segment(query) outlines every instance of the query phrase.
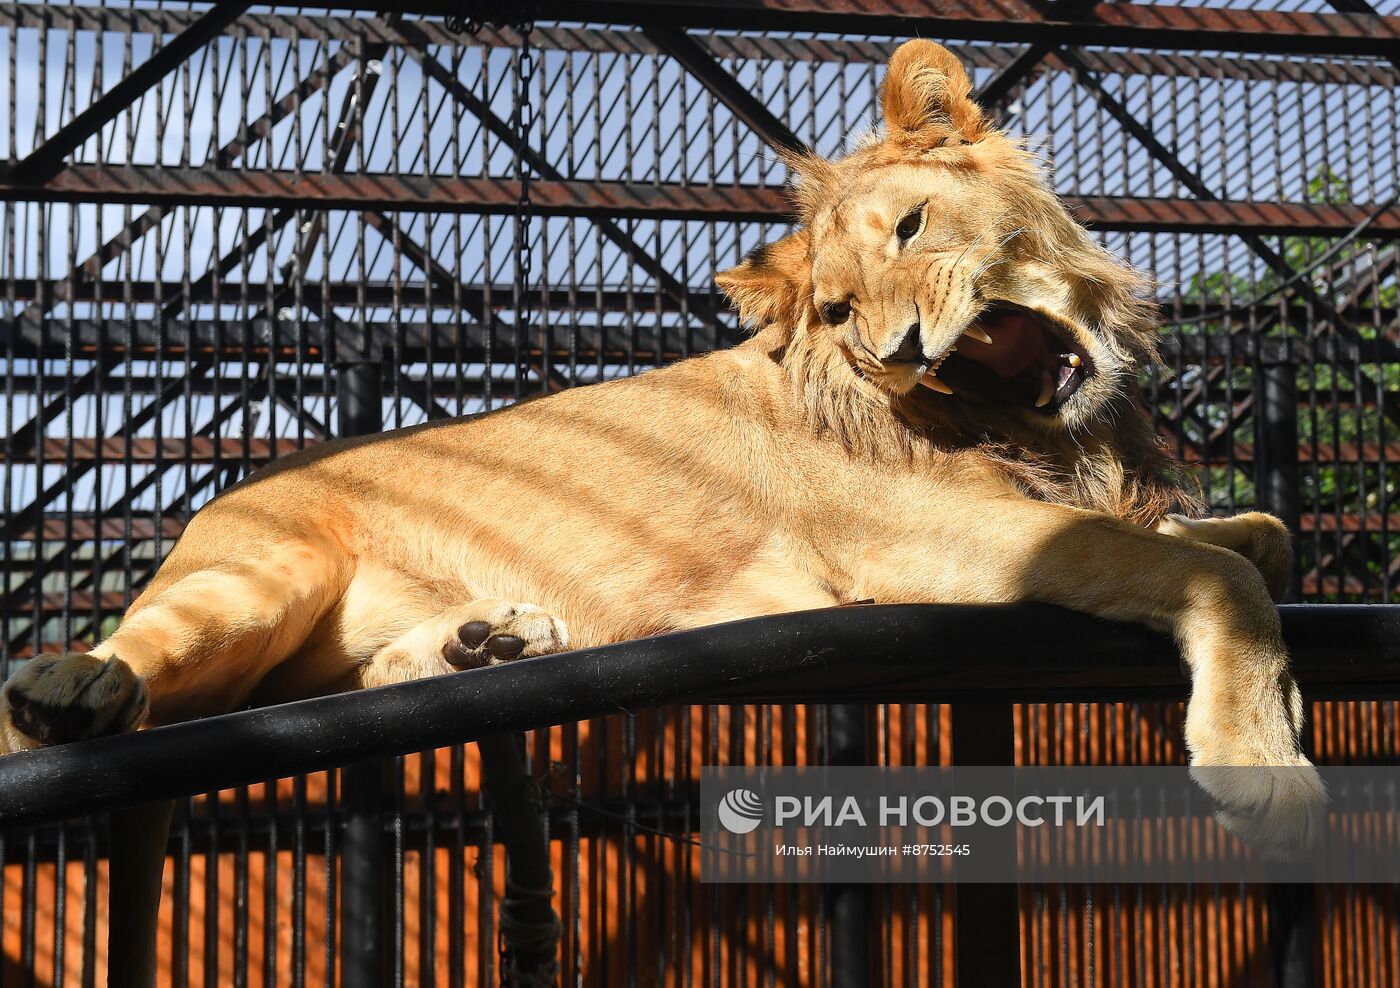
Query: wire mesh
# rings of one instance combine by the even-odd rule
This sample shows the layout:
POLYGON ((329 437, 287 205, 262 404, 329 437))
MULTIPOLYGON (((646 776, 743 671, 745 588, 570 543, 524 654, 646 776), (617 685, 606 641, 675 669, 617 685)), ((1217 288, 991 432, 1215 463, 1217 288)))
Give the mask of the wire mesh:
MULTIPOLYGON (((371 360, 385 369, 384 428, 494 409, 531 396, 643 371, 740 338, 712 276, 785 228, 720 210, 705 220, 536 211, 522 280, 510 210, 459 203, 421 208, 224 198, 198 191, 188 178, 232 189, 329 177, 515 181, 521 161, 535 181, 715 190, 782 187, 787 171, 733 113, 635 28, 543 23, 534 29, 533 128, 523 149, 512 126, 519 34, 507 28, 457 34, 433 17, 309 13, 275 5, 242 15, 80 146, 67 170, 97 190, 86 197, 12 196, 0 206, 0 276, 5 314, 1 563, 4 672, 40 652, 85 649, 108 632, 199 506, 260 465, 334 434, 336 363, 371 360), (164 190, 158 203, 120 193, 134 179, 164 190)), ((1212 510, 1259 506, 1257 453, 1281 425, 1257 414, 1265 366, 1283 366, 1297 402, 1293 461, 1302 598, 1322 602, 1391 601, 1400 569, 1397 245, 1393 232, 1341 236, 1397 193, 1397 66, 1384 61, 1086 47, 1049 55, 1003 101, 1001 119, 1052 165, 1055 188, 1069 198, 1204 200, 1354 208, 1325 234, 1295 232, 1278 219, 1227 233, 1142 222, 1101 235, 1109 247, 1156 277, 1166 358, 1146 384, 1156 427, 1198 472, 1212 510)), ((828 903, 818 889, 705 887, 696 883, 696 770, 700 764, 821 762, 827 756, 826 710, 816 707, 679 707, 536 732, 530 769, 548 785, 565 977, 573 984, 827 984, 830 974, 828 903)), ((194 798, 177 810, 162 915, 162 984, 334 984, 342 810, 333 773, 194 798)), ((505 883, 473 749, 459 747, 399 760, 382 820, 393 866, 392 983, 453 986, 496 982, 495 902, 505 883)), ((1269 918, 1257 889, 1027 888, 1022 893, 1022 966, 1027 984, 1265 983, 1269 918)), ((0 4, 0 153, 17 163, 196 19, 205 7, 0 4)), ((103 966, 106 834, 100 819, 4 834, 0 984, 98 984, 103 966)), ((694 37, 748 90, 822 154, 836 154, 874 119, 883 64, 897 38, 701 32, 694 37)), ((1179 706, 1034 704, 1017 713, 1020 761, 1169 762, 1181 760, 1179 706)), ((1393 889, 1334 889, 1316 904, 1319 984, 1391 984, 1400 978, 1393 889)), ((922 985, 951 981, 953 913, 947 889, 874 889, 876 983, 922 985)), ((1391 703, 1315 703, 1310 742, 1323 761, 1394 757, 1396 713, 1391 703)), ((868 751, 882 765, 946 761, 947 709, 907 703, 874 711, 868 751)), ((982 85, 1015 60, 1021 44, 952 44, 982 85)), ((1286 10, 1330 9, 1302 2, 1232 6, 1286 10)))

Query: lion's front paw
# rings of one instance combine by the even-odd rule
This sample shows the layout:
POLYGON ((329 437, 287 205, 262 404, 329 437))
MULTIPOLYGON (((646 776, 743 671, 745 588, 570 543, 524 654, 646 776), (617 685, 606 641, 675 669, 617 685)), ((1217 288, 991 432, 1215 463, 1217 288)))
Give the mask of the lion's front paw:
POLYGON ((451 636, 442 647, 442 656, 451 665, 461 670, 562 651, 568 648, 568 635, 565 624, 538 606, 487 598, 451 610, 445 617, 451 636))
POLYGON ((1193 765, 1191 776, 1217 803, 1216 819, 1225 828, 1267 857, 1281 860, 1295 860, 1316 843, 1322 829, 1327 794, 1317 771, 1303 755, 1296 755, 1289 765, 1193 765))
POLYGON ((106 661, 84 654, 41 656, 28 662, 8 680, 0 694, 0 725, 10 751, 56 744, 130 731, 138 728, 148 712, 148 694, 143 680, 122 660, 114 656, 106 661))
POLYGON ((1278 518, 1264 512, 1248 512, 1243 514, 1222 518, 1191 519, 1181 515, 1167 515, 1157 527, 1159 533, 1212 544, 1235 551, 1251 561, 1259 571, 1274 602, 1281 601, 1287 593, 1292 571, 1293 558, 1292 537, 1287 528, 1278 518))
POLYGON ((1319 774, 1299 749, 1304 715, 1303 699, 1292 676, 1282 669, 1273 679, 1254 690, 1246 690, 1247 683, 1237 683, 1231 688, 1214 688, 1199 682, 1187 710, 1187 743, 1191 752, 1192 778, 1216 801, 1218 822, 1268 857, 1294 859, 1318 840, 1327 796, 1319 774), (1253 694, 1253 701, 1241 702, 1239 698, 1253 694))
POLYGON ((1326 798, 1324 786, 1315 768, 1300 751, 1299 742, 1303 724, 1303 701, 1294 680, 1286 671, 1279 674, 1270 689, 1261 692, 1256 703, 1243 708, 1206 689, 1199 690, 1187 709, 1187 740, 1192 753, 1192 777, 1218 804, 1217 821, 1269 858, 1294 859, 1314 843, 1320 834, 1326 798))

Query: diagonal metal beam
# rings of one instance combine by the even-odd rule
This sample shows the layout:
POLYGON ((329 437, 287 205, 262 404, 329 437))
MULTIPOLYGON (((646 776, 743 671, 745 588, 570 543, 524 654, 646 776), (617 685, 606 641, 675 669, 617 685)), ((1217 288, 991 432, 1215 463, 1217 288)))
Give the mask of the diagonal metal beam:
MULTIPOLYGON (((39 527, 44 507, 72 488, 76 480, 94 467, 96 460, 75 466, 53 484, 39 492, 29 504, 5 517, 0 523, 0 541, 12 540, 20 532, 31 526, 39 527)), ((134 432, 154 420, 168 403, 183 393, 184 380, 184 376, 170 380, 159 394, 123 423, 123 428, 129 432, 134 432)), ((189 374, 203 374, 213 366, 213 359, 202 357, 190 364, 189 374)))
MULTIPOLYGON (((335 174, 344 172, 361 134, 363 107, 369 105, 383 73, 368 73, 358 86, 346 87, 335 129, 336 137, 324 171, 335 174)), ((271 316, 268 307, 275 311, 294 291, 301 279, 296 275, 307 269, 318 244, 325 232, 326 214, 324 210, 316 210, 306 229, 300 246, 279 271, 281 285, 275 292, 270 304, 253 317, 271 316)), ((357 60, 363 63, 384 58, 389 48, 385 43, 363 45, 358 57, 345 61, 357 60)), ((388 17, 387 23, 392 26, 398 21, 398 14, 388 17)), ((348 54, 343 48, 339 54, 348 54)))
POLYGON ((714 56, 704 49, 681 28, 655 24, 642 27, 642 31, 660 50, 681 65, 758 136, 775 149, 801 154, 809 153, 810 148, 757 98, 724 69, 714 56))
MULTIPOLYGON (((363 108, 368 106, 383 73, 370 73, 358 87, 349 87, 345 92, 339 115, 334 146, 325 170, 331 173, 345 172, 355 145, 362 139, 363 108)), ((307 270, 317 245, 326 234, 326 212, 318 209, 314 214, 300 246, 280 271, 282 285, 275 291, 271 305, 258 312, 253 318, 271 317, 294 292, 301 280, 297 273, 307 270)), ((370 358, 352 338, 347 328, 325 305, 322 310, 327 317, 323 322, 324 329, 338 357, 370 358)), ((413 382, 400 390, 432 419, 450 418, 450 413, 435 400, 430 390, 413 382)), ((367 43, 355 59, 363 63, 384 58, 389 46, 382 42, 367 43)), ((399 26, 400 14, 392 13, 385 18, 385 27, 390 30, 399 26)), ((346 64, 353 60, 343 48, 337 55, 346 55, 346 64)))
MULTIPOLYGON (((12 601, 24 603, 41 591, 44 578, 66 566, 69 559, 74 557, 81 540, 65 538, 56 554, 46 557, 36 554, 32 572, 22 583, 7 590, 5 596, 12 601)), ((94 543, 89 575, 70 585, 72 590, 82 589, 92 577, 117 564, 128 547, 123 544, 104 556, 101 547, 101 538, 96 538, 94 543)), ((156 484, 162 474, 160 470, 151 470, 126 493, 119 504, 105 510, 109 515, 121 509, 156 484)), ((216 412, 206 425, 195 433, 202 434, 218 429, 238 412, 247 408, 240 400, 232 400, 216 412)), ((177 495, 183 497, 197 493, 216 479, 222 471, 211 468, 204 477, 177 495)), ((11 654, 21 647, 24 639, 32 635, 34 629, 26 628, 9 639, 5 645, 11 654)), ((258 400, 267 395, 268 385, 263 378, 250 389, 249 399, 258 400)), ((158 504, 154 513, 158 524, 166 508, 158 504)), ((141 585, 138 579, 132 585, 141 585)))
MULTIPOLYGON (((324 170, 333 173, 345 172, 356 144, 360 142, 364 108, 368 106, 382 77, 382 73, 367 73, 367 78, 361 78, 360 85, 348 87, 344 95, 336 129, 336 136, 330 159, 324 170)), ((306 270, 317 244, 325 232, 326 213, 318 210, 313 216, 311 228, 304 237, 301 248, 282 270, 282 280, 289 283, 297 272, 306 270)), ((362 63, 383 59, 389 47, 382 43, 363 45, 358 60, 362 63)), ((397 25, 401 15, 394 13, 386 17, 386 25, 392 28, 397 25)), ((291 290, 285 286, 278 293, 278 303, 291 290)), ((337 54, 347 54, 346 49, 337 54)))
MULTIPOLYGON (((511 126, 494 113, 488 104, 469 89, 451 72, 428 52, 428 37, 414 25, 406 22, 398 25, 397 30, 384 32, 387 38, 403 46, 409 55, 419 62, 426 74, 444 88, 448 95, 480 120, 483 126, 521 157, 545 180, 562 181, 566 177, 537 151, 522 141, 511 126)), ((630 261, 654 279, 663 292, 694 316, 710 323, 718 335, 731 332, 707 305, 707 296, 694 293, 611 219, 599 217, 594 219, 595 226, 604 237, 618 247, 630 261)))
POLYGON ((33 183, 46 181, 64 168, 64 159, 181 63, 246 11, 250 3, 223 1, 208 10, 184 31, 161 48, 41 145, 14 166, 10 175, 16 182, 33 183))
MULTIPOLYGON (((81 275, 95 281, 103 267, 113 259, 133 247, 140 238, 159 225, 165 214, 165 206, 152 206, 139 215, 59 283, 53 292, 29 305, 16 319, 15 328, 22 332, 35 331, 52 305, 67 299, 73 288, 83 282, 81 275)), ((246 128, 249 139, 236 138, 218 151, 213 160, 226 167, 242 155, 251 141, 266 136, 277 123, 292 113, 302 100, 324 87, 344 66, 341 53, 337 53, 328 66, 313 70, 285 96, 246 128)), ((13 431, 10 438, 13 449, 31 448, 37 440, 39 431, 67 408, 67 396, 61 396, 39 410, 33 418, 13 431)), ((88 391, 105 368, 100 360, 92 368, 74 381, 68 391, 88 391)), ((203 276, 191 286, 192 292, 207 290, 212 283, 212 271, 203 276)), ((277 215, 273 224, 282 225, 289 221, 293 213, 289 211, 277 215)), ((236 264, 242 255, 233 255, 235 261, 226 268, 216 268, 221 275, 236 264)))
MULTIPOLYGON (((0 540, 12 539, 28 520, 41 518, 44 507, 71 487, 74 480, 96 465, 95 461, 74 468, 57 482, 39 493, 30 503, 0 523, 0 540)), ((189 365, 187 375, 169 381, 145 406, 122 426, 128 431, 135 430, 156 417, 167 404, 183 393, 186 376, 205 373, 215 365, 216 357, 200 357, 189 365)), ((96 264, 99 271, 108 253, 113 256, 130 247, 138 237, 157 225, 164 214, 162 207, 154 206, 135 219, 79 268, 86 269, 96 264)), ((256 128, 265 121, 269 129, 300 106, 301 94, 313 92, 328 84, 334 71, 314 70, 296 87, 250 127, 256 128)), ((22 449, 36 444, 43 427, 68 407, 65 396, 40 409, 34 417, 13 433, 10 449, 22 449)), ((269 228, 264 224, 221 259, 196 284, 212 283, 216 271, 220 276, 235 267, 266 239, 269 228)), ((16 328, 22 332, 39 326, 52 303, 61 299, 53 298, 31 304, 18 318, 16 328)), ((118 359, 114 356, 105 360, 100 353, 92 367, 67 390, 86 387, 118 359)), ((181 312, 190 299, 188 294, 165 303, 160 310, 162 319, 172 318, 181 312)), ((291 210, 282 210, 273 217, 273 227, 279 229, 295 215, 291 210)), ((240 156, 246 149, 247 143, 237 139, 220 151, 240 156)), ((110 510, 123 510, 135 494, 130 493, 110 510)), ((324 434, 324 429, 312 422, 313 430, 324 434)), ((294 414, 304 414, 304 409, 290 408, 294 414)), ((70 284, 77 272, 68 276, 70 284)))
MULTIPOLYGON (((1028 77, 1047 55, 1056 50, 1057 45, 1041 42, 1033 42, 1008 65, 976 92, 977 101, 987 107, 995 106, 1005 100, 1016 86, 1028 77)), ((1081 16, 1093 8, 1096 0, 1054 0, 1045 7, 1045 16, 1075 18, 1081 16)))
MULTIPOLYGON (((432 287, 451 292, 456 281, 452 273, 415 240, 407 234, 385 212, 365 211, 365 218, 395 249, 423 272, 432 287)), ((563 391, 570 386, 569 381, 554 368, 545 353, 538 361, 532 356, 516 357, 543 378, 551 392, 563 391)), ((493 313, 483 307, 472 314, 484 324, 498 323, 493 313)), ((443 410, 440 415, 434 416, 430 411, 430 417, 444 417, 447 413, 443 410)), ((426 381, 422 387, 426 395, 426 381)))
POLYGON ((212 158, 212 163, 219 167, 229 167, 246 152, 249 146, 257 141, 267 139, 279 121, 296 111, 308 97, 327 85, 354 60, 349 45, 339 49, 322 65, 311 70, 299 85, 293 88, 273 105, 272 109, 241 129, 240 135, 220 149, 212 158))
MULTIPOLYGON (((52 293, 46 293, 24 309, 11 325, 10 330, 18 335, 38 334, 39 327, 48 310, 58 301, 67 299, 78 282, 78 271, 98 275, 104 265, 130 248, 145 234, 159 225, 165 214, 164 207, 152 207, 136 218, 121 231, 104 244, 75 271, 54 286, 52 293)), ((40 430, 68 407, 69 395, 65 393, 39 409, 34 417, 11 431, 10 444, 13 449, 26 450, 34 447, 40 430)), ((88 390, 97 379, 97 366, 74 381, 65 391, 88 390)))
MULTIPOLYGON (((1139 120, 1121 103, 1108 93, 1097 76, 1072 49, 1062 49, 1055 56, 1071 68, 1076 78, 1105 110, 1181 183, 1200 199, 1216 203, 1219 199, 1203 180, 1159 141, 1153 131, 1139 120)), ((1355 328, 1343 318, 1333 305, 1303 279, 1292 289, 1310 301, 1335 328, 1352 338, 1359 338, 1355 328)), ((1240 237, 1260 259, 1280 277, 1286 279, 1293 277, 1297 272, 1285 259, 1265 243, 1262 238, 1250 233, 1240 233, 1240 237)))

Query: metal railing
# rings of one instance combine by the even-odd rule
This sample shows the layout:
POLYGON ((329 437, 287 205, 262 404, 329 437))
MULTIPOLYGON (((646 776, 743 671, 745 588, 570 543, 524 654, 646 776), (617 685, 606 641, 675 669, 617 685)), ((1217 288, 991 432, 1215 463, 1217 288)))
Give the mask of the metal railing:
MULTIPOLYGON (((766 147, 795 139, 831 155, 874 119, 883 63, 904 36, 937 37, 958 54, 998 123, 1048 160, 1055 189, 1112 251, 1157 277, 1164 362, 1143 376, 1154 427, 1199 474, 1212 510, 1270 509, 1288 519, 1298 538, 1297 600, 1390 602, 1400 588, 1400 412, 1397 286, 1397 144, 1396 0, 1233 0, 1225 5, 827 2, 437 4, 422 0, 393 12, 224 4, 0 3, 0 304, 4 309, 0 571, 3 672, 41 651, 81 647, 106 634, 200 505, 267 461, 326 438, 500 407, 519 398, 644 370, 730 343, 740 334, 713 275, 785 230, 784 169, 766 147), (529 86, 518 85, 522 35, 513 25, 469 30, 432 14, 535 17, 529 86), (346 409, 345 396, 373 380, 382 399, 346 409), (532 221, 516 226, 520 178, 528 175, 532 221)), ((690 761, 905 763, 930 757, 1180 761, 1180 705, 1167 701, 1070 703, 1072 697, 1176 696, 1167 677, 1152 690, 1025 692, 1016 708, 973 680, 945 707, 902 702, 769 705, 683 704, 534 732, 527 761, 556 793, 551 815, 568 977, 593 983, 764 984, 750 947, 821 983, 868 962, 896 985, 943 984, 952 893, 839 890, 815 900, 770 889, 746 898, 696 886, 682 835, 692 812, 690 761)), ((169 985, 316 983, 348 948, 335 914, 345 844, 385 834, 390 980, 457 987, 494 980, 496 920, 473 890, 500 882, 497 837, 474 748, 456 745, 364 771, 321 773, 178 801, 161 961, 169 985)), ((1170 984, 1177 971, 1246 977, 1265 940, 1255 892, 1217 887, 1175 891, 1074 889, 1020 894, 1028 982, 1170 984)), ((91 820, 11 830, 0 847, 0 984, 79 983, 100 931, 107 831, 91 820)), ((1400 978, 1389 935, 1400 905, 1375 889, 1329 892, 1289 927, 1272 901, 1268 936, 1301 929, 1334 986, 1400 978)), ((1313 705, 1312 739, 1322 760, 1393 759, 1400 709, 1356 682, 1352 702, 1313 705)), ((1037 633, 1034 655, 1001 652, 991 676, 1061 648, 1037 633)), ((1339 650, 1370 618, 1328 617, 1339 650)), ((991 959, 1014 952, 1005 938, 980 951, 991 959)))
MULTIPOLYGON (((223 715, 134 734, 27 752, 0 759, 0 827, 21 827, 337 767, 486 737, 671 703, 840 703, 847 710, 854 704, 925 701, 953 703, 953 760, 961 764, 1012 764, 1011 703, 1020 700, 1116 700, 1183 696, 1185 688, 1175 647, 1166 638, 1138 627, 1106 622, 1048 606, 866 605, 761 618, 532 659, 420 681, 223 715), (1036 628, 1033 642, 1022 629, 1036 628)), ((1311 698, 1400 698, 1400 606, 1292 606, 1280 610, 1299 683, 1311 698)), ((1011 984, 1019 976, 1018 907, 1014 889, 964 886, 957 895, 957 968, 962 984, 1011 984)), ((868 927, 833 924, 833 988, 869 984, 868 927)), ((867 907, 860 887, 834 889, 844 920, 856 920, 867 907)), ((835 753, 834 762, 863 760, 858 750, 835 753)), ((376 930, 390 947, 390 930, 376 930)))

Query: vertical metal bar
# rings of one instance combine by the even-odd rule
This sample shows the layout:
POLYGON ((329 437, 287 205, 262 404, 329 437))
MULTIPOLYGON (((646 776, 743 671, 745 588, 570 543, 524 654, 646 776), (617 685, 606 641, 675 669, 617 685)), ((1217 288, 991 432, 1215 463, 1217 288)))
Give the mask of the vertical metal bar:
MULTIPOLYGON (((1267 355, 1256 369, 1257 391, 1255 462, 1257 500, 1260 506, 1278 516, 1296 537, 1299 530, 1300 497, 1297 371, 1289 352, 1267 355)), ((1313 923, 1315 896, 1313 887, 1303 885, 1273 885, 1268 891, 1270 984, 1274 988, 1302 988, 1312 983, 1314 970, 1313 923)), ((1295 601, 1301 598, 1301 573, 1296 565, 1290 576, 1287 600, 1295 601)))
MULTIPOLYGON (((1300 522, 1300 487, 1297 372, 1290 352, 1263 354, 1256 370, 1257 390, 1255 460, 1255 478, 1257 501, 1262 508, 1278 516, 1296 538, 1300 522)), ((1301 595, 1300 575, 1296 566, 1290 578, 1288 601, 1297 601, 1301 595)))
POLYGON ((1269 924, 1269 988, 1307 988, 1315 983, 1314 975, 1315 965, 1312 933, 1316 894, 1315 886, 1282 884, 1269 886, 1267 901, 1269 924))
POLYGON ((489 793, 507 856, 507 893, 499 911, 503 950, 503 980, 509 976, 511 984, 529 985, 556 972, 560 930, 558 917, 552 906, 553 876, 550 864, 548 831, 522 752, 523 735, 497 735, 479 740, 485 788, 489 793))
POLYGON ((126 853, 113 853, 109 863, 109 897, 116 910, 109 910, 109 942, 108 946, 109 988, 144 988, 153 984, 158 966, 155 962, 156 919, 161 893, 162 868, 167 849, 165 839, 150 840, 150 834, 158 833, 163 837, 169 830, 173 803, 161 802, 115 812, 111 818, 111 846, 126 853))
POLYGON ((464 746, 454 744, 449 755, 450 774, 449 797, 453 820, 452 838, 449 849, 447 925, 449 930, 446 970, 448 988, 464 988, 466 980, 465 938, 462 934, 468 920, 465 901, 466 822, 467 818, 466 796, 464 781, 465 767, 464 746))
MULTIPOLYGON (((871 890, 867 884, 831 884, 826 890, 831 961, 831 988, 858 988, 880 982, 871 973, 871 890)), ((868 765, 869 708, 859 704, 837 704, 829 707, 827 722, 827 763, 831 765, 868 765)))
MULTIPOLYGON (((379 988, 388 983, 388 932, 386 892, 388 888, 388 866, 383 817, 388 788, 386 762, 376 761, 349 766, 341 771, 341 803, 344 819, 341 853, 340 953, 341 983, 345 988, 379 988)), ((382 425, 382 369, 376 361, 358 361, 337 364, 338 429, 341 436, 365 435, 379 431, 382 425)))
MULTIPOLYGON (((1019 908, 1017 886, 1008 884, 963 884, 956 891, 955 938, 956 984, 963 986, 1020 985, 1019 908)), ((1010 766, 1015 760, 1014 710, 1011 703, 961 704, 951 706, 951 743, 953 764, 969 766, 1010 766)))

